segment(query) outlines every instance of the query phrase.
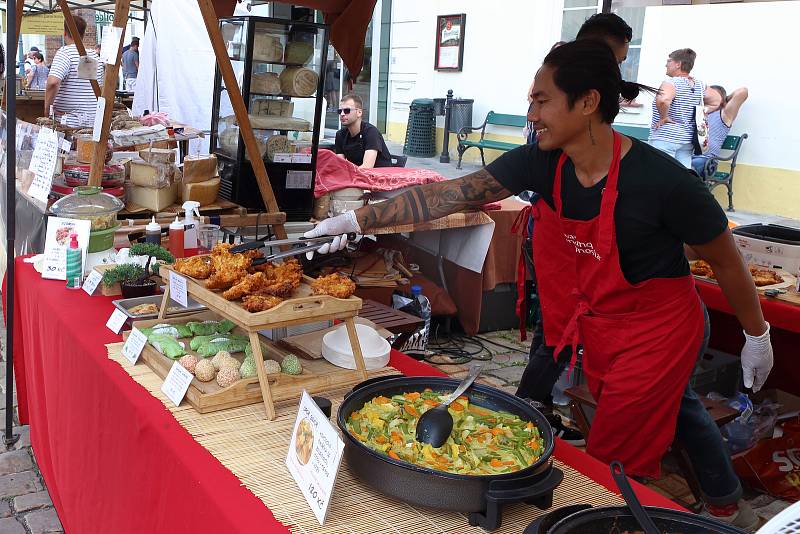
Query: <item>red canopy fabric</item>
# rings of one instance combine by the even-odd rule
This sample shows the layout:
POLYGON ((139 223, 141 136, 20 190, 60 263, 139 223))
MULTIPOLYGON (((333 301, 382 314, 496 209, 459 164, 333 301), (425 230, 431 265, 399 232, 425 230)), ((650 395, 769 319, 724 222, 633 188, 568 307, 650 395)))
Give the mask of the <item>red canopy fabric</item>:
MULTIPOLYGON (((330 39, 333 45, 340 55, 353 79, 361 72, 364 58, 364 42, 368 25, 372 17, 376 0, 278 0, 283 3, 320 10, 324 13, 325 22, 330 26, 330 39)), ((212 0, 218 17, 232 16, 237 0, 212 0)))

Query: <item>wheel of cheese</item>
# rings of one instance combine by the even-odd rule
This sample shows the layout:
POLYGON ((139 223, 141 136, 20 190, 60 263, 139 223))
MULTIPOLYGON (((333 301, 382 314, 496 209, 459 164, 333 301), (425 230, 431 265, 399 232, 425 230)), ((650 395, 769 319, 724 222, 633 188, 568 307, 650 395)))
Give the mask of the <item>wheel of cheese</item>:
POLYGON ((277 36, 261 32, 256 32, 254 36, 254 41, 253 56, 256 61, 276 62, 281 62, 283 55, 283 47, 279 37, 277 36))
POLYGON ((277 74, 269 72, 270 73, 253 73, 251 77, 250 91, 255 93, 270 94, 281 94, 281 84, 277 74))
POLYGON ((314 52, 314 48, 311 43, 300 41, 295 42, 289 42, 286 47, 285 52, 285 62, 294 64, 303 65, 311 58, 314 52))
POLYGON ((290 152, 290 145, 287 137, 283 135, 272 135, 267 141, 267 149, 266 151, 269 161, 274 161, 274 155, 277 153, 286 153, 290 152))
POLYGON ((281 93, 293 96, 309 96, 313 95, 317 88, 318 80, 318 75, 312 70, 302 67, 287 67, 280 75, 281 93))

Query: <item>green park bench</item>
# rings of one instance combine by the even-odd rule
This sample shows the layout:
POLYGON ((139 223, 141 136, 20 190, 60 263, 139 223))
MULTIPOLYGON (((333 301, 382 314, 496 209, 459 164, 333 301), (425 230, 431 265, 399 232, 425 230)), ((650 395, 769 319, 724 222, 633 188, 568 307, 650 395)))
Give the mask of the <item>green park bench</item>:
POLYGON ((457 148, 459 157, 457 167, 460 170, 464 152, 471 147, 475 147, 479 149, 481 156, 482 163, 485 167, 484 149, 490 149, 504 151, 512 150, 525 143, 514 143, 485 139, 486 127, 488 125, 524 128, 527 122, 527 117, 524 115, 513 115, 496 113, 490 110, 483 124, 476 126, 470 126, 461 128, 457 134, 458 140, 458 146, 457 148), (471 141, 468 137, 472 132, 480 129, 480 139, 471 141))

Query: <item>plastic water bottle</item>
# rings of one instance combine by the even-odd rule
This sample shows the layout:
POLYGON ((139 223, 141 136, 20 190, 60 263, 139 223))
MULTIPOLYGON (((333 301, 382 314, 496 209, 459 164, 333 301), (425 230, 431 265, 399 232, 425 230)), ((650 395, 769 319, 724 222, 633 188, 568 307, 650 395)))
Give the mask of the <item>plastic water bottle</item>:
POLYGON ((424 321, 424 326, 420 333, 420 339, 423 350, 427 345, 430 332, 431 316, 431 305, 429 300, 423 295, 421 286, 417 285, 413 285, 411 289, 412 296, 419 302, 420 316, 424 321))

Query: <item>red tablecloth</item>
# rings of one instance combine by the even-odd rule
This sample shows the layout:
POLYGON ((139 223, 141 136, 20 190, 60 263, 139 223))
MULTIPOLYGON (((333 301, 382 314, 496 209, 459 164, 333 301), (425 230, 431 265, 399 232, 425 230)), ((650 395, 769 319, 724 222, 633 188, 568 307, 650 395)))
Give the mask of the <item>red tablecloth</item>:
MULTIPOLYGON (((240 481, 182 428, 163 404, 139 385, 116 363, 107 358, 105 344, 122 340, 104 326, 113 309, 110 297, 89 297, 85 292, 66 289, 63 282, 42 280, 32 267, 17 259, 16 268, 14 324, 14 364, 21 421, 31 425, 31 439, 36 458, 66 533, 140 533, 171 532, 216 533, 288 531, 254 495, 242 486, 240 481)), ((615 487, 606 467, 572 447, 559 442, 555 456, 611 489, 615 487)), ((435 369, 393 351, 390 365, 409 375, 439 375, 435 369)), ((647 504, 676 507, 672 502, 640 485, 636 491, 647 504)))
MULTIPOLYGON (((770 388, 778 388, 796 395, 800 395, 800 368, 797 364, 796 359, 800 345, 800 306, 767 297, 761 296, 760 301, 765 320, 771 324, 771 339, 775 358, 775 362, 765 387, 770 388)), ((719 285, 701 280, 695 279, 695 284, 702 299, 708 308, 711 321, 711 347, 732 354, 740 354, 744 341, 741 327, 719 285)))

